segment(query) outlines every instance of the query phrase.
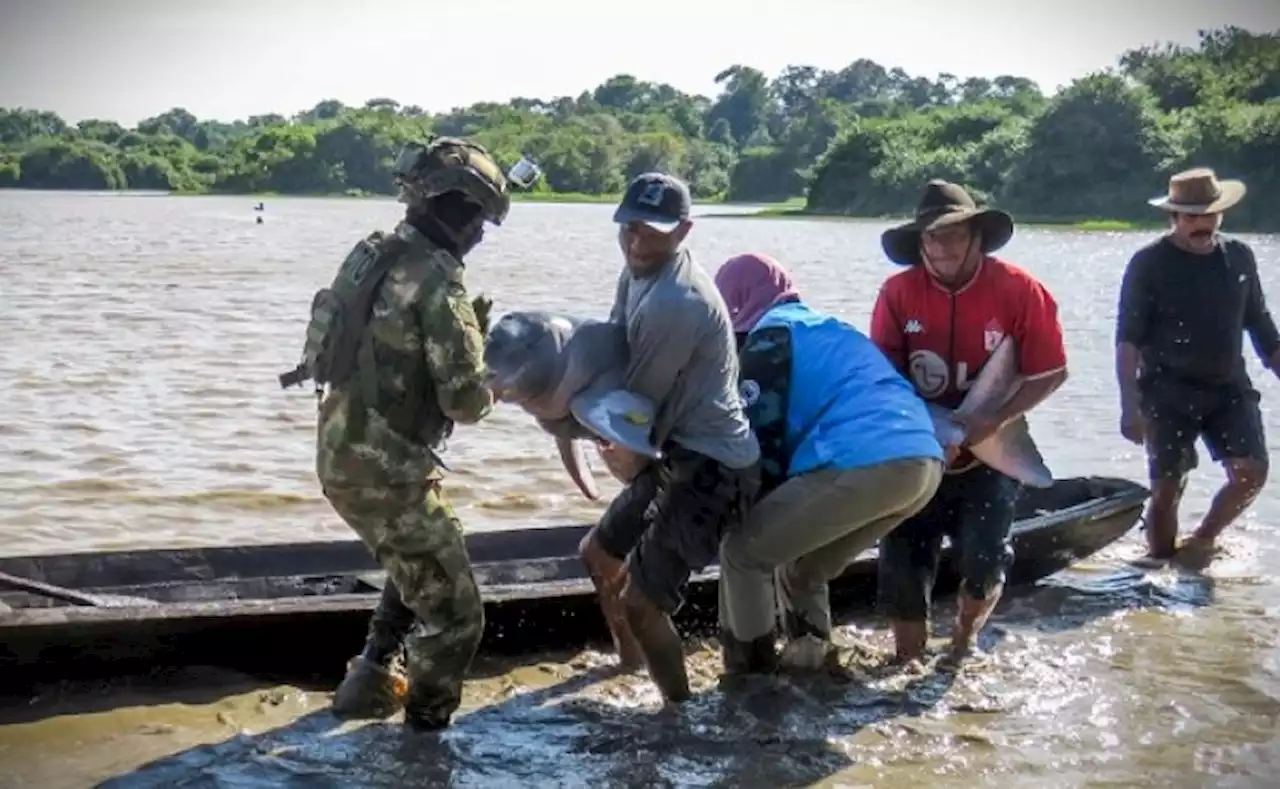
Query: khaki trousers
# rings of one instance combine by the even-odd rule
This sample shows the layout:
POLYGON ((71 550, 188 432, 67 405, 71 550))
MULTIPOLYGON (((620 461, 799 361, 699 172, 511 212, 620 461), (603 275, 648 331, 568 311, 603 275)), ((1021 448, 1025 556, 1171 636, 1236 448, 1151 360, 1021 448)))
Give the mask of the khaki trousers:
POLYGON ((740 641, 749 642, 773 632, 780 608, 798 617, 807 629, 828 637, 832 627, 827 582, 839 576, 859 554, 920 510, 931 500, 942 479, 943 463, 933 458, 912 458, 846 471, 820 470, 790 479, 755 505, 742 528, 729 534, 720 545, 719 623, 740 641))

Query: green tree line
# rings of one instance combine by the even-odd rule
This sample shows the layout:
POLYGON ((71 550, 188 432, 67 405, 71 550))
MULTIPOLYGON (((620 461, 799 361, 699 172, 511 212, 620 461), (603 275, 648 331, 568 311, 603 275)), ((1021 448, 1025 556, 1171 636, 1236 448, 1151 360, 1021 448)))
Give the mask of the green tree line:
POLYGON ((685 177, 697 198, 768 202, 803 196, 809 212, 873 216, 909 214, 924 182, 934 176, 965 182, 978 197, 1026 216, 1069 219, 1151 219, 1145 200, 1162 189, 1169 174, 1191 165, 1206 165, 1248 182, 1251 197, 1232 215, 1235 229, 1278 229, 1280 223, 1280 89, 1280 36, 1231 27, 1202 32, 1197 46, 1156 45, 1124 52, 1113 69, 1083 77, 1050 97, 1028 79, 1010 75, 989 79, 941 74, 931 80, 860 58, 839 71, 792 65, 772 79, 751 66, 733 65, 716 76, 719 93, 711 99, 621 74, 575 97, 481 103, 438 115, 382 97, 355 108, 331 99, 290 117, 265 115, 231 123, 200 119, 178 107, 128 129, 108 120, 86 120, 72 126, 50 111, 0 108, 0 188, 164 190, 189 193, 390 194, 390 166, 401 143, 430 133, 470 136, 488 147, 505 165, 529 153, 547 173, 537 190, 563 194, 617 194, 634 173, 661 168, 685 177))

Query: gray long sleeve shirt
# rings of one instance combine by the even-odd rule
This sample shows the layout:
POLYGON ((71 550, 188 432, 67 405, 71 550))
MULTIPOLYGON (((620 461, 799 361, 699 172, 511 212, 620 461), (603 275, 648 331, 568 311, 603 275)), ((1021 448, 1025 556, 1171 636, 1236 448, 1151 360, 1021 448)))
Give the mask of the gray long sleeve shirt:
POLYGON ((727 308, 711 277, 696 263, 687 249, 681 249, 676 258, 658 273, 648 278, 634 277, 626 267, 621 273, 610 320, 626 327, 630 358, 626 379, 627 389, 658 404, 654 438, 660 446, 669 439, 689 450, 708 456, 733 469, 744 468, 759 460, 759 447, 738 392, 739 372, 735 338, 727 308))

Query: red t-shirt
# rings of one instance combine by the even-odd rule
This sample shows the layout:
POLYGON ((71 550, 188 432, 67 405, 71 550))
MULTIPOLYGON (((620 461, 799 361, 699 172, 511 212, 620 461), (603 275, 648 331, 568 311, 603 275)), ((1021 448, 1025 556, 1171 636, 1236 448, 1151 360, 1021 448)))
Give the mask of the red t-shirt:
MULTIPOLYGON (((1046 288, 1027 271, 990 255, 981 264, 974 278, 954 294, 935 281, 919 264, 889 278, 882 287, 874 307, 869 336, 898 368, 907 374, 922 397, 945 407, 956 408, 1003 336, 1010 335, 1017 341, 1020 374, 1027 380, 1054 374, 1066 368, 1066 355, 1056 302, 1046 288)), ((972 459, 966 451, 952 466, 957 469, 971 465, 972 459)))

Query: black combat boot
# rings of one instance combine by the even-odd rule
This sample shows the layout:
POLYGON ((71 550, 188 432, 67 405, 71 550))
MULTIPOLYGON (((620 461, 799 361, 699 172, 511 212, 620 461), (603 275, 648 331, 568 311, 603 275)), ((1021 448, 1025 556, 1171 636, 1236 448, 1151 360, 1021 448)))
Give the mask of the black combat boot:
POLYGON ((348 719, 387 718, 404 707, 407 690, 407 681, 403 666, 403 640, 415 621, 415 614, 402 603, 397 587, 388 579, 372 616, 364 649, 360 655, 349 661, 346 675, 334 694, 331 710, 336 717, 348 719))
POLYGON ((807 635, 823 640, 830 641, 831 637, 830 632, 821 630, 793 611, 788 610, 783 617, 784 633, 788 639, 796 639, 807 635))
POLYGON ((438 731, 449 726, 453 715, 461 705, 465 676, 482 640, 484 625, 482 612, 475 620, 455 622, 428 637, 422 625, 409 635, 406 650, 408 665, 409 686, 404 708, 404 721, 407 728, 420 732, 438 731))
POLYGON ((404 707, 405 711, 404 724, 410 729, 417 732, 430 732, 443 730, 450 725, 452 716, 460 706, 462 687, 462 681, 454 682, 430 683, 417 680, 410 684, 404 707))
POLYGON ((725 676, 734 676, 750 674, 772 674, 778 669, 778 659, 773 631, 747 643, 738 639, 725 627, 720 634, 724 672, 725 676))

